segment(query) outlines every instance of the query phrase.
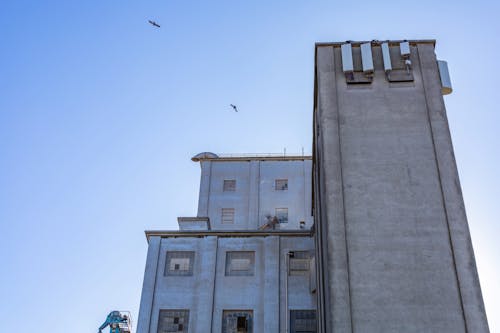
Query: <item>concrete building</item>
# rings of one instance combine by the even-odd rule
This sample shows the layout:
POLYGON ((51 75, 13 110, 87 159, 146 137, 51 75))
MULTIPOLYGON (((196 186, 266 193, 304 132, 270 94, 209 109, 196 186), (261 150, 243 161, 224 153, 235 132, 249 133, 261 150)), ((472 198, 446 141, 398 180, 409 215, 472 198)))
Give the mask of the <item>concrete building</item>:
POLYGON ((451 86, 446 63, 436 59, 433 40, 408 41, 322 43, 316 44, 313 129, 313 157, 295 156, 218 156, 212 153, 202 153, 192 158, 202 166, 197 217, 178 217, 180 231, 146 231, 149 245, 137 333, 194 332, 254 332, 258 333, 325 332, 460 332, 479 333, 488 332, 488 328, 442 94, 451 93, 451 86))
POLYGON ((198 212, 197 217, 178 217, 180 231, 146 231, 149 244, 137 332, 141 333, 190 332, 316 332, 316 282, 314 264, 314 243, 310 229, 313 222, 311 214, 311 158, 302 156, 244 156, 224 157, 209 153, 202 153, 192 158, 202 166, 198 212))
POLYGON ((488 328, 475 262, 442 94, 452 92, 446 64, 437 61, 434 49, 435 41, 411 41, 328 43, 316 44, 314 110, 314 151, 313 155, 315 236, 318 270, 318 318, 319 332, 488 332, 488 328))

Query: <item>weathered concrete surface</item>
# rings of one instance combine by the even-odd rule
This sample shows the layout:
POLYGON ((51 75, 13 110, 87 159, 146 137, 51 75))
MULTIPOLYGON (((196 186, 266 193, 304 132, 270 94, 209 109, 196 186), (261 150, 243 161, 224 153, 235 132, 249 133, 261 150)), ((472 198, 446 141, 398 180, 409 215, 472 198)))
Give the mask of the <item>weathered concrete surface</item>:
POLYGON ((348 262, 347 257, 343 191, 338 112, 331 111, 337 109, 337 101, 333 47, 317 48, 317 65, 316 72, 318 93, 317 98, 317 109, 315 117, 316 144, 314 148, 316 157, 315 166, 316 191, 315 196, 315 208, 316 219, 321 215, 320 223, 316 223, 316 241, 319 245, 316 249, 320 270, 317 275, 321 279, 318 284, 319 294, 323 299, 318 302, 318 307, 324 307, 324 315, 325 321, 319 323, 325 332, 332 332, 334 328, 340 331, 347 332, 351 331, 351 323, 348 262))
POLYGON ((215 271, 217 240, 215 236, 201 238, 188 237, 178 238, 162 238, 156 265, 148 263, 150 258, 154 260, 149 254, 150 251, 156 251, 156 245, 148 251, 148 259, 145 276, 155 276, 157 283, 145 285, 143 289, 143 300, 145 295, 153 294, 152 307, 143 309, 143 302, 141 301, 140 317, 138 323, 138 333, 152 333, 157 331, 159 313, 161 309, 186 309, 190 311, 189 332, 206 332, 206 328, 212 325, 212 302, 215 271), (166 255, 167 251, 195 251, 194 263, 192 276, 165 276, 166 255))
POLYGON ((288 314, 290 309, 311 310, 316 309, 316 298, 309 288, 309 276, 287 276, 286 255, 291 251, 314 251, 313 237, 292 237, 268 235, 260 237, 222 237, 216 236, 194 237, 150 237, 148 254, 137 333, 153 333, 157 332, 160 309, 189 309, 189 332, 205 333, 210 332, 221 332, 223 310, 253 310, 253 332, 279 332, 286 333, 286 326, 289 320, 288 314), (226 251, 255 251, 255 267, 254 274, 250 276, 225 276, 226 251), (192 276, 165 276, 166 251, 195 251, 192 276), (285 295, 288 288, 288 297, 285 295))
POLYGON ((340 47, 318 45, 316 63, 315 165, 317 221, 318 263, 325 279, 319 279, 321 322, 322 332, 484 332, 488 331, 458 180, 443 102, 433 45, 425 44, 410 47, 414 82, 393 84, 387 81, 383 70, 380 46, 373 47, 375 74, 373 83, 366 85, 348 85, 341 70, 340 47))
POLYGON ((217 159, 201 160, 201 175, 198 217, 209 217, 212 230, 250 230, 258 228, 267 222, 266 215, 275 216, 275 208, 288 208, 288 223, 279 224, 280 229, 298 229, 300 221, 304 221, 307 229, 311 227, 313 220, 311 213, 311 172, 312 163, 310 157, 298 157, 292 160, 256 158, 242 161, 227 159, 217 159), (235 213, 233 224, 221 223, 221 208, 233 208, 235 213), (275 179, 288 179, 288 189, 283 191, 275 190, 275 179), (223 182, 230 179, 236 180, 236 191, 223 191, 223 182))
POLYGON ((145 333, 150 332, 152 311, 156 287, 157 272, 158 268, 160 249, 160 244, 161 240, 160 237, 151 237, 149 240, 147 257, 146 261, 142 292, 140 305, 140 309, 138 317, 137 333, 145 333))
POLYGON ((437 160, 437 164, 450 234, 450 238, 455 261, 463 308, 468 332, 481 332, 488 331, 486 316, 475 261, 465 210, 457 168, 443 99, 436 89, 436 82, 439 82, 437 64, 433 61, 434 49, 428 45, 419 45, 418 50, 424 86, 427 98, 429 117, 437 160))

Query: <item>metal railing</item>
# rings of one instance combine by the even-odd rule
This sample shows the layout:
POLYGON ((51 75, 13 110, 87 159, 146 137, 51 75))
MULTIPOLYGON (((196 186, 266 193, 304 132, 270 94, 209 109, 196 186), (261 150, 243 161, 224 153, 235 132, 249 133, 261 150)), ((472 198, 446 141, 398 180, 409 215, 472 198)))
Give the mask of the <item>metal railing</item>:
POLYGON ((216 154, 221 158, 233 158, 244 157, 242 158, 249 157, 307 157, 312 155, 310 154, 305 154, 304 152, 296 153, 290 153, 284 152, 282 153, 226 153, 216 154))

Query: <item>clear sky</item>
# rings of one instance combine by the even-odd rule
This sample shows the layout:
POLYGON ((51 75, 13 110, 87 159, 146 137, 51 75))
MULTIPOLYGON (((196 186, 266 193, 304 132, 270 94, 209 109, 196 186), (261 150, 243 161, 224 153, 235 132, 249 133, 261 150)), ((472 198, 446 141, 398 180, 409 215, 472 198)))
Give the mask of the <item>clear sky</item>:
POLYGON ((500 332, 499 235, 500 166, 498 93, 499 89, 499 5, 497 1, 294 1, 192 1, 188 0, 136 1, 46 1, 18 0, 0 2, 0 236, 0 331, 94 333, 111 309, 130 310, 137 319, 147 246, 144 229, 176 229, 176 217, 196 215, 200 167, 189 158, 202 151, 225 152, 290 152, 311 151, 314 42, 383 39, 437 39, 437 57, 448 61, 455 91, 445 99, 491 332, 500 332), (162 25, 159 30, 146 22, 150 18, 162 25), (228 104, 237 104, 240 112, 232 112, 228 104))

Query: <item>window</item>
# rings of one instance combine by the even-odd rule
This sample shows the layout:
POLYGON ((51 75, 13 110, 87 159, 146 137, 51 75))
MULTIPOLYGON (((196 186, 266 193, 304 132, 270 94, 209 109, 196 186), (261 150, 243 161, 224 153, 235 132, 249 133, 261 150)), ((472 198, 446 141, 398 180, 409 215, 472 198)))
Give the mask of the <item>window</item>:
POLYGON ((230 180, 224 180, 223 183, 223 190, 224 192, 229 191, 235 191, 236 189, 236 180, 232 179, 228 179, 230 180))
POLYGON ((227 251, 226 254, 226 265, 225 276, 253 276, 254 274, 255 252, 251 251, 227 251))
POLYGON ((164 275, 171 276, 189 276, 193 275, 193 269, 194 255, 195 255, 193 251, 168 251, 166 255, 166 264, 165 271, 164 275))
POLYGON ((316 310, 290 310, 290 333, 317 333, 316 314, 316 310))
POLYGON ((288 190, 288 179, 276 179, 275 182, 275 190, 280 191, 288 190))
POLYGON ((253 310, 224 310, 222 320, 222 333, 252 333, 253 331, 252 323, 253 317, 253 310))
POLYGON ((277 218, 279 223, 288 223, 288 208, 276 208, 275 211, 275 215, 277 218))
POLYGON ((234 223, 234 219, 235 209, 233 208, 222 208, 222 217, 221 219, 223 224, 232 224, 234 223))
POLYGON ((186 333, 188 332, 189 316, 189 310, 160 310, 158 325, 158 329, 157 333, 169 333, 173 332, 180 333, 178 332, 186 333))
POLYGON ((289 269, 288 274, 291 276, 304 275, 308 275, 310 272, 310 267, 311 257, 308 251, 294 251, 289 254, 289 269))

